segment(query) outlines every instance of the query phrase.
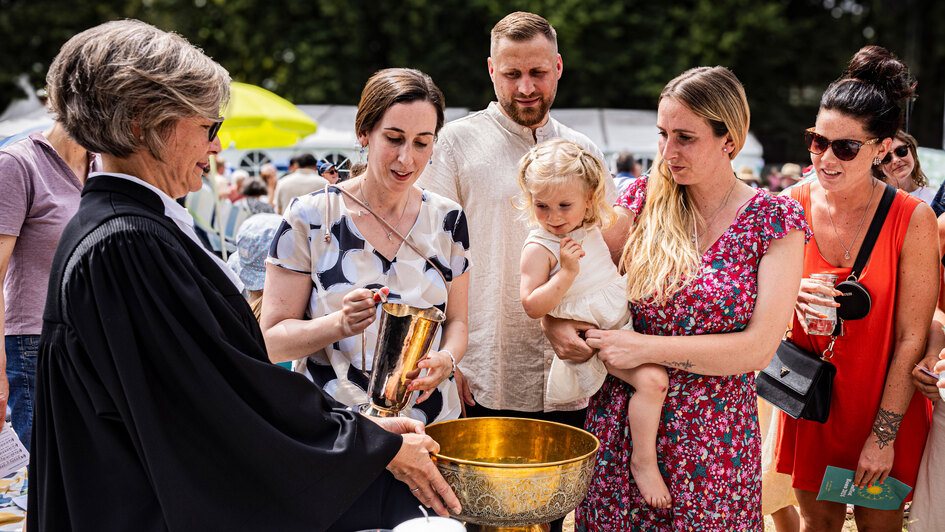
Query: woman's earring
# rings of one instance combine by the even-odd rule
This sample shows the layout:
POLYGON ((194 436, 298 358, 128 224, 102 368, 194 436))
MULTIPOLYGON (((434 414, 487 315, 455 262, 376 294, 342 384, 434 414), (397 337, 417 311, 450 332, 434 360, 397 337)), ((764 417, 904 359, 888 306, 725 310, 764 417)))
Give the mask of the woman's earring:
POLYGON ((432 157, 431 157, 428 162, 428 165, 432 165, 433 164, 432 157))
POLYGON ((873 162, 873 166, 877 166, 881 164, 881 159, 877 157, 874 157, 873 162))

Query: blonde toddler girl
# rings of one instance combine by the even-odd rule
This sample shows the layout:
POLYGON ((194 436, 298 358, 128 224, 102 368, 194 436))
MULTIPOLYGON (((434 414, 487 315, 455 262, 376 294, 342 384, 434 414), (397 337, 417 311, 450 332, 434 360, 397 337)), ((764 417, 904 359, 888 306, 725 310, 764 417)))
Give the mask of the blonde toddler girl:
MULTIPOLYGON (((519 208, 528 211, 533 228, 522 249, 520 295, 526 313, 535 320, 546 315, 590 323, 599 329, 632 328, 626 289, 626 279, 619 274, 601 234, 602 225, 611 226, 617 216, 605 199, 604 179, 608 178, 602 165, 595 157, 575 143, 559 139, 551 139, 533 147, 522 160, 519 172, 519 184, 523 192, 519 208)), ((628 421, 634 443, 630 469, 647 503, 658 508, 668 508, 672 499, 657 466, 656 439, 662 405, 668 384, 667 374, 660 365, 645 365, 629 370, 609 369, 595 356, 585 362, 577 363, 555 358, 552 363, 545 395, 548 403, 566 403, 590 397, 600 389, 608 372, 633 386, 635 390, 628 404, 628 421)))

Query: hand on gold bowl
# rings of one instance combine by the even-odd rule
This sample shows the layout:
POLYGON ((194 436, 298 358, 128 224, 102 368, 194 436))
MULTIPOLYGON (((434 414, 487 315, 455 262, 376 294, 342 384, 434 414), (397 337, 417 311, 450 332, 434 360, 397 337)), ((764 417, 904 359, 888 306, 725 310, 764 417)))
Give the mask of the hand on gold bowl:
POLYGON ((563 517, 577 506, 585 497, 593 472, 599 440, 588 432, 569 426, 552 422, 514 418, 465 418, 433 424, 426 428, 426 433, 439 443, 441 450, 433 455, 433 460, 464 508, 458 518, 469 523, 494 527, 520 527, 544 523, 563 517))

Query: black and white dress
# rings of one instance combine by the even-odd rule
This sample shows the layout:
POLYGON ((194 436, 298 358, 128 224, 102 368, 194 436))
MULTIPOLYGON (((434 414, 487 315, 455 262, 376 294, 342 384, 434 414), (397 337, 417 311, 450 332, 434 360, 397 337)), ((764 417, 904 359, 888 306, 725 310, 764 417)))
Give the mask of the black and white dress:
MULTIPOLYGON (((444 310, 449 288, 430 264, 407 245, 402 244, 393 258, 389 259, 378 252, 356 228, 357 211, 352 212, 345 206, 341 192, 332 188, 296 198, 290 204, 271 247, 268 262, 290 270, 311 275, 313 285, 307 310, 311 318, 323 317, 341 309, 344 296, 353 289, 389 287, 388 301, 402 303, 421 308, 434 306, 444 310), (326 231, 332 236, 326 243, 326 231)), ((455 202, 428 191, 423 191, 420 210, 415 223, 406 236, 428 259, 439 267, 448 282, 468 271, 469 242, 466 215, 455 202)), ((306 375, 337 400, 345 404, 354 405, 367 402, 367 379, 362 372, 362 342, 360 334, 341 340, 295 363, 294 369, 306 375)), ((461 408, 455 382, 447 378, 430 398, 410 410, 410 415, 426 423, 457 418, 461 408)), ((379 320, 375 320, 364 332, 366 370, 371 370, 379 320)), ((437 337, 432 344, 436 350, 440 341, 437 337)))

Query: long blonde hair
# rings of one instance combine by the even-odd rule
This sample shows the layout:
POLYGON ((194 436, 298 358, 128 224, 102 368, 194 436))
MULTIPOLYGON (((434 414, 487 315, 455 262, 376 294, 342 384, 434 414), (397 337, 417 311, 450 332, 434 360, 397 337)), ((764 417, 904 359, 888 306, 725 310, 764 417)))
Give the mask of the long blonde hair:
MULTIPOLYGON (((648 179, 645 204, 637 217, 622 254, 621 263, 628 276, 627 296, 633 303, 652 297, 655 302, 665 302, 691 281, 699 266, 701 258, 694 239, 696 227, 704 222, 685 186, 676 183, 661 153, 657 153, 648 179)), ((671 98, 684 105, 696 115, 706 120, 717 138, 730 134, 736 146, 728 156, 733 159, 744 145, 750 123, 750 114, 743 86, 731 71, 723 67, 697 67, 688 70, 668 83, 661 93, 660 99, 671 98)))
POLYGON ((520 162, 518 180, 522 193, 518 201, 512 201, 515 207, 528 213, 529 221, 533 226, 538 224, 535 213, 533 196, 540 191, 572 183, 576 181, 581 183, 585 193, 590 193, 590 200, 583 219, 583 224, 596 224, 604 228, 610 227, 616 221, 616 214, 606 198, 606 172, 602 163, 588 151, 576 143, 559 138, 552 138, 536 145, 527 152, 520 162))

